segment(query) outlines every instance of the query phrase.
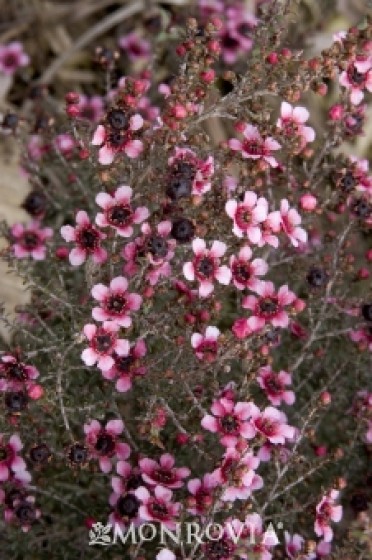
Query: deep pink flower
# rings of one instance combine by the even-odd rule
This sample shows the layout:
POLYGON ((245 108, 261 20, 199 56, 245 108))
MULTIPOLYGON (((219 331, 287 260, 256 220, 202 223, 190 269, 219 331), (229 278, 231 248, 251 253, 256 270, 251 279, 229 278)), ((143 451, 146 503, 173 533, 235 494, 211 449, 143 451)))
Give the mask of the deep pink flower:
POLYGON ((102 371, 103 377, 110 380, 116 380, 116 390, 120 392, 128 392, 131 388, 133 379, 146 374, 146 367, 142 366, 140 362, 140 359, 145 356, 147 350, 144 340, 139 339, 131 347, 128 354, 123 356, 120 356, 114 353, 112 356, 114 363, 113 367, 106 371, 102 371))
POLYGON ((8 45, 0 45, 0 72, 1 72, 7 75, 11 75, 15 73, 19 67, 23 67, 28 65, 30 60, 28 55, 24 52, 22 43, 16 41, 6 44, 8 45))
POLYGON ((221 466, 213 472, 213 476, 216 477, 220 485, 226 487, 221 496, 221 500, 232 502, 238 499, 245 500, 251 496, 252 492, 263 487, 263 480, 261 476, 257 475, 255 471, 258 467, 260 463, 259 458, 254 456, 252 451, 248 450, 242 453, 233 448, 228 448, 225 453, 221 466))
POLYGON ((170 530, 174 530, 176 526, 175 518, 179 515, 181 504, 179 503, 172 502, 172 491, 164 486, 156 486, 154 489, 154 495, 151 495, 148 489, 143 486, 134 491, 135 496, 142 502, 139 511, 139 516, 144 521, 157 521, 161 523, 170 530))
POLYGON ((171 267, 169 263, 173 257, 176 244, 175 239, 170 238, 172 224, 168 219, 157 224, 155 232, 147 221, 141 226, 141 230, 143 237, 138 240, 140 249, 145 254, 150 265, 150 267, 146 275, 147 279, 152 286, 156 285, 161 277, 169 277, 171 273, 171 267))
POLYGON ((49 227, 41 229, 39 221, 35 221, 24 227, 21 223, 14 224, 11 228, 11 234, 16 241, 13 246, 13 251, 16 258, 20 259, 31 256, 35 260, 44 260, 46 256, 46 249, 45 242, 53 236, 53 230, 49 227))
POLYGON ((130 237, 133 233, 133 224, 139 224, 149 217, 149 210, 145 207, 138 207, 134 210, 131 205, 132 188, 128 186, 119 186, 113 196, 102 192, 96 196, 96 203, 105 211, 102 213, 98 213, 96 217, 96 224, 101 227, 106 227, 110 226, 114 228, 121 237, 130 237))
POLYGON ((145 59, 149 57, 151 53, 151 47, 150 43, 146 40, 142 38, 134 31, 126 35, 119 38, 118 43, 121 48, 125 51, 128 56, 130 60, 135 61, 141 59, 145 59))
POLYGON ((91 291, 92 296, 100 303, 100 307, 93 308, 92 313, 93 318, 97 321, 113 321, 122 327, 129 328, 133 322, 129 315, 133 311, 137 311, 140 307, 142 300, 141 295, 127 292, 128 282, 125 277, 120 276, 111 280, 109 287, 102 284, 96 284, 91 291))
POLYGON ((289 318, 285 308, 295 302, 297 298, 295 294, 289 290, 287 285, 282 286, 276 293, 273 282, 262 282, 255 288, 255 292, 260 296, 249 295, 244 298, 241 306, 252 311, 253 315, 247 319, 238 319, 233 326, 233 331, 238 338, 243 338, 256 331, 261 330, 266 324, 271 324, 275 327, 286 328, 289 323, 289 318))
POLYGON ((123 152, 130 158, 136 158, 143 152, 143 144, 141 140, 134 138, 135 133, 143 127, 143 119, 141 115, 137 113, 129 117, 125 113, 120 111, 121 116, 120 122, 111 120, 113 122, 110 126, 110 111, 108 115, 109 123, 105 126, 101 124, 96 129, 91 143, 95 146, 100 146, 98 160, 103 165, 108 165, 112 163, 116 154, 123 152))
POLYGON ((252 405, 251 410, 251 423, 256 433, 271 443, 284 445, 286 439, 293 439, 295 435, 295 429, 287 424, 286 423, 287 419, 284 413, 277 409, 270 406, 265 408, 262 413, 255 405, 252 405))
POLYGON ((268 264, 262 259, 257 258, 251 261, 252 255, 252 249, 247 245, 241 248, 237 257, 234 255, 230 257, 230 267, 232 274, 232 280, 235 286, 239 290, 243 290, 248 288, 252 290, 257 286, 260 281, 257 277, 265 274, 268 270, 268 264))
POLYGON ((349 64, 348 68, 340 74, 339 81, 341 85, 350 90, 350 101, 355 105, 359 105, 364 98, 364 94, 363 90, 366 89, 370 92, 372 92, 372 57, 357 57, 357 59, 349 64))
POLYGON ((217 353, 218 349, 218 345, 217 340, 220 333, 219 329, 213 326, 208 326, 206 329, 205 334, 203 335, 199 333, 193 333, 191 339, 191 344, 194 350, 195 354, 199 359, 208 363, 213 362, 216 358, 217 353))
POLYGON ((82 352, 81 357, 84 362, 87 366, 93 366, 96 362, 99 369, 104 372, 111 369, 114 365, 114 360, 111 354, 115 353, 120 356, 128 356, 130 347, 129 342, 124 339, 119 339, 117 335, 120 326, 111 321, 103 322, 103 326, 98 327, 93 324, 85 324, 83 331, 89 342, 89 347, 82 352))
POLYGON ((252 191, 245 191, 243 202, 238 202, 232 199, 228 201, 225 206, 226 213, 233 221, 233 233, 240 238, 247 236, 250 242, 256 244, 260 242, 262 237, 261 228, 260 224, 268 217, 268 201, 263 197, 258 198, 257 194, 252 191))
POLYGON ((113 524, 117 523, 122 530, 131 523, 135 526, 140 525, 139 510, 141 503, 139 499, 134 495, 134 491, 138 488, 144 485, 140 470, 138 466, 132 467, 127 461, 119 460, 116 466, 116 471, 119 476, 113 476, 111 479, 111 484, 114 492, 110 495, 109 502, 113 510, 109 517, 109 521, 113 524))
POLYGON ((190 492, 191 496, 187 497, 187 511, 195 515, 205 515, 213 504, 214 500, 213 496, 215 488, 219 485, 218 478, 213 475, 206 473, 202 479, 191 479, 187 484, 188 491, 190 492))
POLYGON ((303 150, 307 143, 315 141, 315 132, 313 128, 303 125, 309 118, 309 111, 304 107, 292 107, 288 102, 282 102, 281 107, 281 112, 280 117, 277 122, 277 126, 282 129, 285 135, 292 138, 294 136, 299 138, 300 142, 299 151, 303 150))
POLYGON ((213 241, 211 249, 206 249, 206 244, 204 240, 200 238, 195 238, 192 243, 192 248, 195 255, 193 261, 186 262, 183 267, 183 273, 187 280, 191 281, 198 280, 200 284, 199 287, 199 297, 207 297, 213 292, 214 288, 213 282, 216 280, 222 284, 226 285, 230 283, 231 277, 231 270, 226 266, 219 266, 220 259, 224 254, 226 250, 226 245, 219 241, 213 241))
POLYGON ((257 379, 258 383, 263 390, 264 390, 267 397, 274 406, 280 406, 283 400, 287 405, 292 405, 295 400, 295 396, 294 392, 286 389, 286 385, 291 385, 292 381, 291 375, 282 369, 279 373, 275 373, 270 366, 260 367, 257 379))
POLYGON ((69 260, 73 266, 78 266, 84 263, 88 256, 92 256, 93 260, 96 264, 102 264, 107 258, 107 251, 100 246, 101 240, 106 238, 105 234, 101 232, 91 223, 87 213, 84 211, 79 211, 76 216, 76 226, 75 228, 69 225, 62 226, 60 232, 65 241, 70 242, 75 242, 77 246, 70 251, 69 260))
POLYGON ((79 100, 77 104, 79 111, 79 117, 86 119, 92 122, 98 122, 102 119, 104 111, 104 102, 102 97, 96 96, 88 97, 82 94, 79 94, 79 100))
POLYGON ((174 154, 168 160, 168 164, 170 168, 168 176, 168 185, 167 194, 173 199, 177 199, 183 196, 198 195, 203 195, 211 189, 211 181, 214 171, 214 160, 213 156, 209 156, 204 160, 199 158, 192 149, 175 147, 174 154))
POLYGON ((252 159, 256 160, 261 159, 267 162, 272 167, 277 167, 278 163, 272 155, 272 152, 280 149, 281 145, 274 139, 270 137, 262 138, 257 127, 256 127, 247 123, 242 131, 245 140, 242 142, 235 138, 229 140, 228 144, 231 149, 235 151, 239 151, 244 159, 252 159))
POLYGON ((27 473, 27 467, 25 461, 17 454, 23 447, 19 435, 15 434, 10 437, 7 443, 4 440, 4 435, 0 433, 0 482, 4 482, 10 479, 15 474, 21 476, 20 481, 22 478, 23 471, 27 473))
POLYGON ((142 477, 141 470, 139 467, 132 467, 127 461, 119 460, 116 466, 116 471, 119 476, 113 476, 111 479, 111 483, 113 490, 115 494, 122 495, 129 491, 133 491, 140 487, 140 486, 144 486, 144 481, 142 477))
POLYGON ((89 423, 84 424, 84 432, 86 436, 86 442, 89 448, 91 456, 97 458, 102 472, 107 473, 111 471, 112 467, 111 458, 116 457, 122 460, 126 460, 130 455, 130 447, 125 443, 118 442, 118 437, 123 431, 124 426, 122 420, 117 419, 115 420, 110 420, 104 428, 98 420, 93 420, 89 423))
POLYGON ((285 540, 285 544, 286 552, 290 559, 294 559, 298 558, 298 553, 302 550, 304 542, 304 538, 298 534, 294 534, 292 535, 287 531, 284 532, 285 540))
POLYGON ((190 470, 185 467, 175 468, 175 459, 173 455, 166 453, 160 456, 159 462, 149 458, 144 458, 139 461, 139 465, 141 469, 142 478, 148 485, 153 486, 161 485, 161 486, 172 489, 180 488, 184 484, 183 479, 190 475, 190 470))
POLYGON ((336 501, 339 496, 339 491, 332 489, 321 500, 316 507, 316 518, 314 526, 314 529, 317 536, 322 537, 326 543, 332 541, 333 537, 333 531, 330 525, 331 521, 338 523, 341 519, 343 510, 341 505, 336 505, 336 501))
POLYGON ((307 243, 307 234, 305 230, 299 226, 301 223, 301 217, 298 212, 294 208, 290 208, 289 203, 287 199, 282 199, 280 204, 281 226, 282 231, 287 235, 291 242, 293 246, 297 247, 301 243, 307 243))
POLYGON ((203 428, 211 432, 220 434, 220 443, 226 447, 234 447, 237 443, 240 437, 248 439, 254 438, 255 430, 249 422, 251 415, 253 403, 243 402, 235 403, 227 398, 223 398, 214 401, 211 407, 211 411, 214 416, 210 415, 204 416, 201 422, 203 428))

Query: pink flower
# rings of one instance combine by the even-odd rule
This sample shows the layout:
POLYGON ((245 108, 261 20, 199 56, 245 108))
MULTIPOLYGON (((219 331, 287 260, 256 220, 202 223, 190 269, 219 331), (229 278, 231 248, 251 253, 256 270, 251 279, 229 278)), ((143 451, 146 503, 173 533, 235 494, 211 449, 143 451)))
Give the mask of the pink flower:
POLYGON ((339 495, 339 491, 332 489, 321 500, 316 507, 316 518, 314 526, 314 529, 317 536, 322 537, 326 543, 331 542, 333 538, 333 531, 330 525, 331 521, 338 523, 342 517, 342 505, 334 505, 339 495))
POLYGON ((277 167, 278 163, 272 155, 272 152, 280 149, 281 145, 277 141, 270 137, 262 138, 256 126, 246 124, 242 131, 245 140, 242 142, 234 138, 229 140, 228 144, 231 149, 235 151, 240 151, 243 158, 246 159, 252 159, 256 160, 261 159, 267 162, 272 167, 277 167))
POLYGON ((226 266, 219 266, 220 259, 224 254, 226 250, 226 245, 219 241, 213 241, 212 245, 210 250, 206 249, 206 244, 204 240, 200 238, 195 238, 192 243, 192 248, 195 255, 193 261, 186 262, 183 267, 183 273, 187 280, 192 281, 196 279, 199 281, 199 296, 204 298, 209 296, 213 292, 214 288, 213 281, 216 279, 220 284, 229 285, 231 278, 231 270, 226 266))
POLYGON ((362 328, 355 330, 349 332, 350 339, 354 342, 358 342, 361 349, 368 349, 372 353, 372 333, 369 327, 363 327, 362 328))
POLYGON ((214 499, 213 498, 215 488, 219 485, 218 479, 212 474, 205 474, 202 479, 192 479, 188 481, 187 488, 191 495, 187 499, 187 511, 195 515, 205 515, 213 504, 214 499))
POLYGON ((117 524, 121 530, 132 524, 135 527, 139 526, 141 522, 139 515, 139 510, 141 503, 139 499, 135 495, 133 490, 122 493, 112 493, 110 497, 109 502, 113 510, 109 517, 109 522, 113 525, 117 524))
POLYGON ((141 59, 150 57, 151 51, 151 47, 150 43, 146 40, 142 38, 134 31, 127 35, 120 37, 118 41, 119 46, 125 51, 131 61, 135 61, 141 59))
POLYGON ((100 146, 98 160, 103 165, 108 165, 112 163, 116 154, 123 152, 130 158, 136 158, 143 152, 143 142, 134 138, 135 133, 143 127, 143 118, 137 113, 130 116, 123 111, 117 109, 113 109, 108 113, 106 125, 99 125, 95 131, 91 143, 96 146, 100 146))
POLYGON ((167 179, 167 194, 171 199, 176 200, 183 197, 194 195, 202 195, 211 190, 211 181, 214 171, 214 160, 213 156, 208 156, 205 160, 198 158, 195 152, 187 148, 182 148, 176 147, 173 154, 168 160, 168 164, 170 168, 167 179))
POLYGON ((156 559, 154 560, 176 560, 176 557, 174 553, 168 549, 163 548, 156 556, 156 559))
POLYGON ((140 518, 144 521, 157 521, 161 523, 170 530, 174 530, 176 526, 175 518, 178 516, 180 510, 181 504, 172 502, 172 491, 169 489, 162 486, 156 486, 154 489, 154 495, 151 495, 147 489, 143 486, 134 491, 135 496, 142 502, 139 511, 140 518))
POLYGON ((145 343, 142 339, 138 339, 134 345, 132 345, 127 355, 120 356, 114 353, 112 357, 114 361, 114 365, 108 371, 102 371, 103 377, 110 380, 116 380, 116 390, 119 392, 126 392, 130 390, 132 386, 133 379, 146 374, 146 367, 140 365, 140 359, 145 356, 147 350, 145 343))
POLYGON ((7 354, 2 354, 0 357, 0 390, 3 391, 11 390, 13 391, 22 390, 23 384, 25 384, 27 388, 33 385, 29 383, 39 377, 39 371, 34 366, 26 364, 20 360, 20 359, 17 355, 7 354))
POLYGON ((120 276, 111 280, 109 288, 101 283, 93 286, 91 293, 93 297, 100 303, 100 307, 93 308, 92 315, 96 321, 113 321, 122 327, 129 328, 133 322, 129 315, 131 311, 137 311, 140 307, 142 300, 141 295, 127 292, 128 282, 125 277, 120 276))
MULTIPOLYGON (((264 531, 262 518, 258 513, 253 513, 246 516, 244 523, 248 530, 248 537, 246 543, 249 549, 258 560, 271 560, 272 556, 270 549, 278 544, 278 540, 275 534, 271 530, 264 531)), ((251 557, 247 555, 247 560, 251 557)))
POLYGON ((257 379, 259 385, 265 392, 267 397, 274 406, 280 406, 283 400, 287 405, 292 405, 295 400, 295 395, 293 391, 286 390, 286 385, 291 385, 292 381, 290 374, 282 370, 278 373, 275 373, 270 366, 260 367, 257 379))
POLYGON ((6 498, 6 502, 7 506, 4 512, 4 518, 7 523, 11 523, 15 522, 19 524, 23 532, 28 532, 35 521, 41 517, 41 510, 35 507, 35 497, 27 494, 26 492, 17 492, 14 497, 10 497, 10 506, 9 503, 9 494, 6 498))
POLYGON ((291 137, 299 137, 300 143, 299 149, 301 152, 308 142, 313 142, 315 138, 315 132, 313 128, 305 126, 303 125, 309 118, 309 113, 307 109, 303 107, 292 107, 288 102, 282 102, 281 107, 281 115, 277 122, 277 126, 281 129, 286 136, 291 137))
POLYGON ((306 243, 307 239, 307 234, 305 230, 299 226, 301 223, 301 217, 296 209, 290 208, 289 203, 287 199, 282 199, 280 207, 281 221, 281 228, 283 232, 287 235, 291 242, 293 246, 297 247, 299 243, 306 243))
POLYGON ((304 539, 301 535, 297 534, 291 535, 287 530, 284 533, 285 538, 286 552, 290 559, 295 559, 298 557, 298 553, 301 552, 304 543, 304 539))
POLYGON ((286 423, 286 417, 284 413, 273 407, 266 407, 262 413, 255 405, 252 405, 251 416, 251 423, 257 434, 258 434, 271 443, 284 445, 286 439, 293 439, 295 435, 295 429, 287 424, 286 423))
POLYGON ((141 471, 139 467, 132 467, 127 461, 119 460, 116 466, 116 471, 119 476, 113 476, 111 479, 111 483, 113 490, 115 494, 122 495, 127 492, 135 490, 139 487, 145 485, 142 476, 141 471))
POLYGON ((245 191, 243 202, 238 202, 232 199, 228 201, 225 206, 226 213, 234 222, 232 231, 237 237, 241 238, 246 235, 251 243, 256 244, 260 242, 262 237, 260 224, 267 218, 268 212, 268 201, 263 197, 258 198, 257 194, 252 191, 245 191))
POLYGON ((0 482, 4 482, 10 479, 12 475, 16 474, 21 476, 20 481, 22 478, 23 471, 27 473, 27 467, 25 461, 17 454, 23 447, 19 436, 15 434, 10 437, 7 444, 5 443, 3 434, 0 434, 0 482))
POLYGON ((7 75, 11 75, 15 73, 19 67, 23 67, 28 65, 30 60, 28 55, 23 51, 23 45, 19 42, 15 41, 7 44, 8 45, 0 45, 0 72, 1 72, 7 75))
POLYGON ((31 256, 35 260, 44 260, 46 256, 46 250, 45 241, 53 236, 53 230, 49 227, 41 229, 39 221, 32 222, 26 227, 19 223, 15 224, 11 227, 11 234, 16 241, 13 246, 13 251, 16 258, 21 259, 31 256))
POLYGON ((96 224, 101 227, 106 227, 110 226, 114 228, 121 237, 130 237, 133 233, 133 224, 139 224, 149 217, 149 210, 145 207, 137 207, 134 211, 130 203, 133 190, 128 186, 119 186, 113 196, 102 192, 96 196, 96 203, 105 211, 102 213, 98 213, 96 217, 96 224))
POLYGON ((263 479, 255 471, 260 464, 260 460, 254 456, 252 450, 247 450, 242 453, 233 448, 228 448, 225 453, 221 467, 213 472, 213 476, 216 477, 220 485, 226 487, 221 496, 221 500, 232 502, 236 500, 246 500, 251 496, 252 492, 263 487, 263 479))
POLYGON ((59 152, 65 156, 70 156, 76 145, 75 139, 69 134, 64 133, 66 134, 60 134, 56 136, 54 140, 54 144, 56 148, 59 152))
POLYGON ((317 198, 308 192, 307 194, 302 195, 300 200, 301 208, 306 211, 312 212, 316 208, 317 204, 317 198))
POLYGON ((251 262, 252 255, 252 251, 250 247, 246 245, 240 249, 238 256, 230 256, 230 266, 232 274, 232 280, 235 286, 239 290, 243 290, 248 288, 252 290, 258 285, 260 281, 257 277, 266 274, 268 267, 267 263, 262 259, 255 259, 251 262))
POLYGON ((106 238, 106 235, 101 232, 91 223, 87 213, 84 211, 79 211, 76 216, 76 226, 75 228, 69 225, 62 226, 60 232, 65 241, 70 242, 75 242, 77 246, 70 251, 69 258, 71 265, 78 266, 84 263, 88 256, 92 256, 93 260, 96 264, 102 264, 107 258, 107 252, 100 245, 101 240, 106 238))
POLYGON ((235 403, 227 398, 222 398, 214 401, 211 407, 211 411, 214 416, 210 415, 204 416, 201 422, 203 428, 211 432, 220 434, 220 443, 226 447, 234 447, 237 443, 239 438, 251 439, 255 435, 255 431, 249 423, 249 419, 251 415, 253 403, 241 402, 235 403))
POLYGON ((104 103, 102 97, 96 96, 88 97, 82 94, 79 94, 79 101, 77 105, 79 112, 79 117, 86 119, 92 122, 97 122, 101 120, 103 116, 104 110, 104 103))
POLYGON ((191 344, 198 359, 209 363, 213 362, 216 358, 217 353, 218 349, 218 345, 217 340, 220 333, 219 329, 213 326, 208 326, 205 331, 205 335, 197 333, 192 334, 191 340, 191 344))
POLYGON ((341 85, 350 90, 350 100, 352 104, 359 105, 364 98, 364 94, 363 90, 366 89, 370 92, 372 91, 372 57, 366 58, 358 57, 355 61, 349 64, 348 68, 340 74, 339 81, 341 85))
POLYGON ((110 472, 112 468, 111 460, 114 456, 122 460, 126 460, 130 455, 130 447, 125 443, 118 442, 118 436, 123 432, 124 426, 122 420, 110 420, 104 428, 97 420, 93 420, 89 423, 84 424, 84 432, 86 436, 86 442, 90 450, 91 456, 98 458, 100 467, 102 472, 106 473, 110 472))
POLYGON ((99 327, 93 324, 89 324, 85 325, 83 331, 89 342, 89 347, 82 352, 81 357, 84 362, 87 366, 92 366, 97 362, 97 367, 104 372, 111 369, 114 365, 114 360, 112 356, 114 352, 120 356, 128 356, 130 346, 128 341, 124 339, 118 339, 117 334, 120 326, 111 321, 103 322, 103 326, 99 327))
POLYGON ((139 464, 144 482, 151 486, 155 486, 160 485, 164 487, 172 489, 181 488, 183 485, 183 478, 190 476, 190 470, 185 467, 178 468, 174 467, 175 459, 173 455, 166 453, 160 456, 159 462, 152 459, 146 458, 140 460, 139 464))
POLYGON ((294 303, 297 299, 294 293, 289 290, 287 285, 282 286, 276 294, 275 288, 272 282, 262 282, 254 290, 260 297, 249 295, 244 298, 242 304, 243 308, 251 310, 253 314, 250 318, 240 320, 233 329, 236 335, 240 338, 239 334, 246 336, 251 333, 260 330, 267 324, 271 324, 275 327, 286 328, 289 323, 289 318, 287 313, 284 308, 294 303))

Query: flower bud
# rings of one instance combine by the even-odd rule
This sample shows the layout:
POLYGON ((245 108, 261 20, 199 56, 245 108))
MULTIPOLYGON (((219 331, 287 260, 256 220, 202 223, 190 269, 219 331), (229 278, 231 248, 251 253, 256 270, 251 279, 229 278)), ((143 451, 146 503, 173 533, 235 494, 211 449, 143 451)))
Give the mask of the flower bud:
POLYGON ((317 204, 317 199, 314 195, 310 194, 305 194, 301 197, 300 202, 300 204, 302 209, 308 211, 312 211, 316 208, 317 204))
POLYGON ((329 109, 328 115, 330 120, 337 121, 341 120, 344 114, 344 110, 342 106, 343 105, 338 104, 333 106, 329 109))
POLYGON ((330 404, 332 399, 331 398, 331 394, 327 391, 323 391, 320 395, 320 401, 322 405, 326 406, 330 404))

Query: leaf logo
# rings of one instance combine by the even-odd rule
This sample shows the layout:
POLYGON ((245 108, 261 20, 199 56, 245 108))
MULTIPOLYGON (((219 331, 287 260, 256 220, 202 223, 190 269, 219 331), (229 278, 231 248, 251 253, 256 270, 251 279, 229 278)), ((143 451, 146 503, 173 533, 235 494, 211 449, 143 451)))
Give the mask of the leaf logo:
POLYGON ((89 532, 89 545, 94 545, 109 546, 111 543, 111 539, 110 532, 112 528, 111 524, 104 525, 100 522, 96 522, 98 523, 93 524, 89 532))

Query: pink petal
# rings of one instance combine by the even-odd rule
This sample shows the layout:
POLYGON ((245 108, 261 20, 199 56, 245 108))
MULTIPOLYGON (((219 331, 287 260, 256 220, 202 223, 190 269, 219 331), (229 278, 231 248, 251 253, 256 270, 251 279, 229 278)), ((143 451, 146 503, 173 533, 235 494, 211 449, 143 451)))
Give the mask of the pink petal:
POLYGON ((114 292, 124 292, 127 290, 128 286, 128 282, 126 278, 122 276, 121 276, 114 278, 110 283, 110 289, 114 292))
POLYGON ((115 153, 112 149, 105 145, 103 147, 99 149, 99 155, 98 159, 101 164, 104 165, 108 165, 112 163, 114 159, 115 155, 115 153))
POLYGON ((214 433, 218 432, 219 428, 219 424, 216 418, 210 415, 205 415, 207 416, 204 416, 201 422, 201 426, 205 429, 214 433))
POLYGON ((143 149, 143 143, 139 140, 132 140, 127 143, 124 150, 126 154, 129 158, 135 158, 137 157, 142 153, 143 149))
POLYGON ((27 467, 25 462, 21 457, 17 456, 12 460, 11 467, 11 468, 14 472, 18 473, 17 472, 26 470, 26 466, 27 467))
POLYGON ((92 258, 95 264, 101 264, 107 260, 107 251, 101 247, 98 247, 94 252, 92 256, 92 258))
POLYGON ((118 380, 116 383, 116 390, 119 392, 126 392, 130 390, 132 386, 131 378, 130 377, 126 375, 122 375, 118 380))
POLYGON ((76 237, 75 232, 75 228, 69 225, 65 225, 67 226, 62 226, 60 230, 61 236, 63 237, 65 241, 70 242, 75 241, 76 237))
POLYGON ((139 114, 134 114, 130 119, 130 129, 134 131, 141 129, 143 126, 143 121, 144 123, 142 116, 139 114))
POLYGON ((119 419, 114 419, 109 421, 106 425, 105 429, 109 432, 115 435, 119 435, 123 432, 124 426, 123 421, 119 419))
POLYGON ((199 333, 193 333, 191 337, 191 345, 194 349, 198 347, 203 340, 203 336, 199 333))
POLYGON ((83 249, 77 248, 73 248, 69 255, 69 260, 71 265, 75 266, 79 266, 85 262, 86 258, 86 253, 83 249))
POLYGON ((211 256, 215 258, 219 258, 223 256, 226 251, 226 244, 222 242, 218 241, 214 241, 211 248, 210 253, 211 256))
POLYGON ((108 294, 109 294, 109 290, 108 287, 102 284, 98 284, 92 287, 91 294, 93 298, 100 302, 104 301, 108 294))
POLYGON ((192 281, 194 281, 195 277, 194 268, 193 264, 191 261, 186 263, 183 266, 183 273, 187 280, 192 281))
POLYGON ((128 340, 123 339, 119 339, 116 341, 115 348, 115 352, 120 356, 126 356, 129 354, 130 348, 130 344, 128 340))
POLYGON ((88 366, 92 366, 96 363, 97 359, 97 355, 96 354, 92 349, 88 348, 82 352, 81 357, 84 363, 88 366))
POLYGON ((138 207, 135 211, 133 217, 133 219, 134 223, 138 224, 142 222, 148 218, 150 213, 149 214, 149 210, 145 207, 138 207))
POLYGON ((295 122, 301 124, 305 122, 309 119, 309 111, 304 107, 295 107, 293 111, 293 117, 295 122))
POLYGON ((219 267, 215 275, 216 280, 222 284, 227 285, 231 282, 232 273, 231 271, 226 265, 219 267))
POLYGON ((112 205, 113 201, 112 197, 108 194, 102 192, 97 195, 95 200, 97 205, 106 210, 107 209, 112 205))
POLYGON ((112 468, 112 465, 110 459, 107 457, 100 457, 99 459, 99 463, 101 471, 106 474, 110 472, 112 468))
POLYGON ((242 147, 242 144, 238 139, 234 138, 233 138, 228 141, 228 145, 232 150, 237 151, 241 151, 242 147))
POLYGON ((93 137, 92 142, 90 142, 94 145, 101 145, 104 143, 106 134, 105 131, 105 129, 103 125, 99 125, 95 131, 93 137))
POLYGON ((9 442, 14 452, 18 452, 19 451, 23 448, 23 445, 20 438, 18 434, 15 434, 10 437, 9 442))
POLYGON ((102 371, 106 371, 110 369, 114 366, 114 361, 112 357, 110 356, 105 356, 97 358, 99 359, 97 364, 100 370, 101 369, 102 371))
POLYGON ((7 466, 3 464, 0 464, 0 482, 4 482, 4 481, 8 480, 9 476, 9 470, 7 466))
POLYGON ((235 217, 238 204, 237 201, 233 200, 228 200, 225 206, 225 210, 228 216, 232 219, 236 218, 235 217))
POLYGON ((280 112, 282 118, 284 119, 288 119, 292 117, 292 113, 293 109, 291 105, 287 102, 283 101, 285 102, 282 102, 280 112))
POLYGON ((213 292, 214 288, 214 286, 212 282, 203 281, 205 282, 201 282, 199 286, 199 293, 200 297, 207 297, 213 292))

